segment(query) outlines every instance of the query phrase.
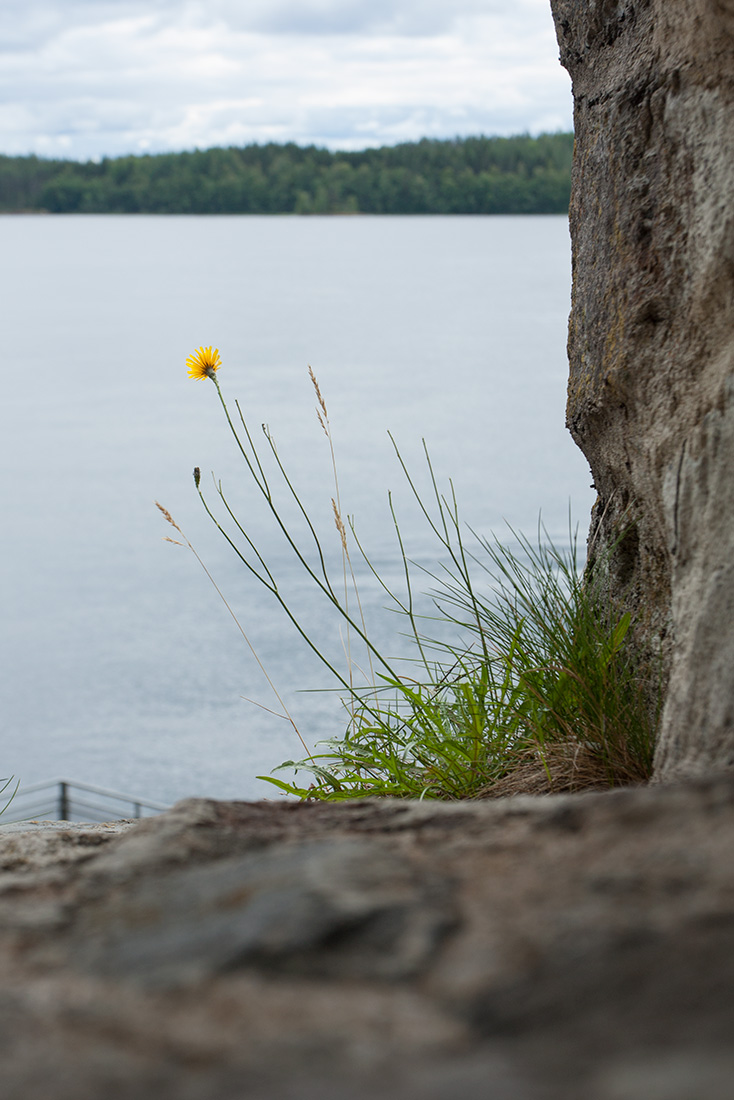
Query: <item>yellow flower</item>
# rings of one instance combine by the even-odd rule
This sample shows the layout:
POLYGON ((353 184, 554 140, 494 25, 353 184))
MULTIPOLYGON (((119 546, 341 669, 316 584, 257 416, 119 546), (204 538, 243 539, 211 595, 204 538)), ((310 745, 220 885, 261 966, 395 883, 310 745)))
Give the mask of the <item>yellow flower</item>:
POLYGON ((196 379, 215 378, 215 373, 221 365, 219 350, 210 346, 197 348, 195 353, 187 357, 186 362, 189 377, 196 379))

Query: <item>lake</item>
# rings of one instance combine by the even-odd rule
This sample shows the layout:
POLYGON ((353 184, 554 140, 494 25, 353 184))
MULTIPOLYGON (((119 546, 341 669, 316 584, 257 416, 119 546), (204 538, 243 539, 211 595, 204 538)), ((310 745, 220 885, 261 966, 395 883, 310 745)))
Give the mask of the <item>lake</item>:
MULTIPOLYGON (((318 425, 307 365, 312 364, 326 401, 334 435, 343 511, 353 516, 360 538, 390 582, 400 583, 400 563, 386 494, 393 492, 409 555, 430 568, 437 552, 408 492, 387 433, 391 432, 423 490, 427 486, 421 440, 425 437, 442 489, 454 484, 464 519, 480 532, 504 535, 505 523, 533 535, 540 515, 554 539, 566 541, 569 507, 584 536, 593 495, 587 464, 564 428, 571 246, 564 217, 256 217, 6 216, 0 219, 5 390, 0 412, 3 454, 2 772, 29 784, 62 775, 167 803, 190 794, 236 799, 277 795, 254 777, 302 752, 289 724, 251 702, 278 707, 220 597, 189 550, 164 541, 170 530, 152 502, 169 508, 226 597, 309 742, 339 733, 343 724, 337 695, 308 689, 333 686, 270 598, 250 577, 203 512, 191 475, 197 465, 211 500, 213 470, 312 631, 339 660, 340 635, 265 516, 228 431, 212 382, 188 380, 184 360, 198 345, 216 345, 222 354, 221 386, 233 409, 237 398, 257 437, 264 422, 336 559, 340 542, 331 517, 332 475, 327 441, 318 425)), ((364 578, 366 612, 385 648, 399 651, 401 627, 375 584, 364 578)))

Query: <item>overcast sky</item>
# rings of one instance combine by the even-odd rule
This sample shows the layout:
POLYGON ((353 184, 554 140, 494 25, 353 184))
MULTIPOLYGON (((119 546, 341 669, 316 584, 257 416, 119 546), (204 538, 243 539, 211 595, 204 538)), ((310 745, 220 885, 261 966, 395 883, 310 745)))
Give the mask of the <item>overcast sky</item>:
POLYGON ((77 158, 287 140, 347 149, 432 137, 553 131, 572 127, 570 83, 560 66, 548 0, 180 0, 0 0, 0 152, 77 158))

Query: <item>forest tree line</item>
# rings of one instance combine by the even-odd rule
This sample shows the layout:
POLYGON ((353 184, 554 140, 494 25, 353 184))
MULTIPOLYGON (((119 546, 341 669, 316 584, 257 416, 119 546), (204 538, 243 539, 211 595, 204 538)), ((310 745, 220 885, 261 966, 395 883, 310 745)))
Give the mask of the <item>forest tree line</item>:
POLYGON ((421 141, 354 152, 333 152, 313 146, 302 147, 292 143, 209 149, 191 152, 123 156, 84 163, 27 156, 0 156, 0 211, 46 211, 54 213, 245 214, 541 214, 566 213, 569 201, 573 134, 561 133, 537 136, 487 137, 421 141))

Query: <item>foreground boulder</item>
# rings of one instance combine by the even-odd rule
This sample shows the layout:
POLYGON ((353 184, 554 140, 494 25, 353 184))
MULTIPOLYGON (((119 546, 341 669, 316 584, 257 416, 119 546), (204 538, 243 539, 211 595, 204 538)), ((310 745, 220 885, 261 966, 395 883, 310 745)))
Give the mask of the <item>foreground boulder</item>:
POLYGON ((649 661, 661 659, 670 676, 656 760, 656 778, 671 779, 734 766, 734 516, 731 505, 734 465, 734 0, 551 0, 562 60, 573 79, 576 138, 571 209, 574 280, 569 336, 568 426, 590 463, 598 498, 592 519, 591 556, 604 560, 613 546, 609 575, 611 596, 639 618, 638 645, 649 661))
POLYGON ((734 1068, 734 781, 725 778, 680 786, 456 804, 367 801, 352 805, 188 802, 125 831, 0 832, 0 1003, 3 1100, 270 1100, 314 1097, 540 1100, 729 1100, 734 1068))

